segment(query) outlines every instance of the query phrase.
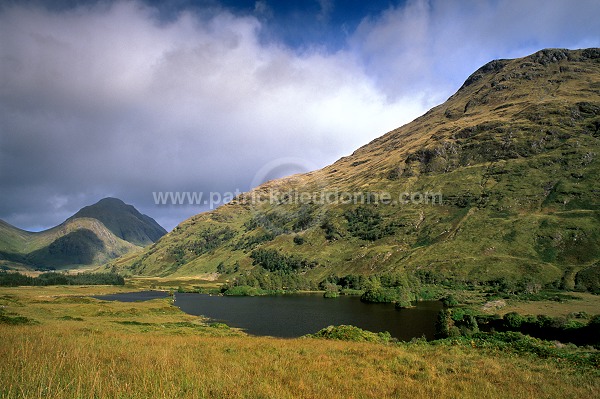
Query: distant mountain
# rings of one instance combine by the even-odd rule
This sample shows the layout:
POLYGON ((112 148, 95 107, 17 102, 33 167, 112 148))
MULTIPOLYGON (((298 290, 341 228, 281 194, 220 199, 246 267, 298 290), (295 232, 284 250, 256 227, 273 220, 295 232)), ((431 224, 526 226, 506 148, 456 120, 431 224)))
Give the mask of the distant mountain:
POLYGON ((167 232, 151 218, 138 212, 134 207, 114 198, 105 198, 97 203, 84 208, 58 226, 41 232, 30 232, 19 229, 0 220, 0 267, 35 268, 41 269, 77 267, 83 265, 98 265, 120 256, 139 250, 144 246, 157 240, 167 232))
POLYGON ((137 211, 132 205, 128 205, 119 199, 113 198, 105 198, 94 204, 83 208, 70 218, 68 220, 80 218, 92 218, 100 221, 116 236, 135 245, 144 246, 153 243, 168 232, 152 218, 137 211))
POLYGON ((503 279, 574 287, 579 276, 596 275, 600 267, 600 49, 571 50, 547 49, 520 59, 492 61, 473 73, 451 98, 412 122, 386 134, 322 170, 268 182, 209 213, 197 215, 184 222, 157 243, 134 256, 111 262, 131 274, 179 276, 213 272, 226 273, 231 280, 261 266, 267 270, 291 268, 316 281, 334 275, 386 273, 417 273, 432 282, 451 280, 465 283, 503 279), (385 201, 376 198, 380 193, 389 193, 385 201), (358 201, 349 198, 359 192, 358 201))

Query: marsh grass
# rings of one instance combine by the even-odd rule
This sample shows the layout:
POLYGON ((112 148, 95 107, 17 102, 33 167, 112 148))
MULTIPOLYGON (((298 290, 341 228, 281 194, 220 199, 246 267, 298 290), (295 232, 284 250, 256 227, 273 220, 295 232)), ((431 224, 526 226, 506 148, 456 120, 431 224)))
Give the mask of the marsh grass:
POLYGON ((35 320, 40 324, 22 325, 0 325, 0 398, 254 398, 387 398, 398 397, 421 398, 441 397, 514 398, 568 398, 593 397, 600 388, 597 370, 575 368, 539 358, 474 348, 467 344, 447 345, 431 345, 423 342, 410 344, 389 344, 313 339, 281 339, 247 336, 237 330, 212 326, 169 305, 168 299, 136 303, 105 302, 92 299, 88 301, 60 301, 56 290, 47 291, 20 288, 0 291, 11 299, 3 303, 4 309, 35 320))

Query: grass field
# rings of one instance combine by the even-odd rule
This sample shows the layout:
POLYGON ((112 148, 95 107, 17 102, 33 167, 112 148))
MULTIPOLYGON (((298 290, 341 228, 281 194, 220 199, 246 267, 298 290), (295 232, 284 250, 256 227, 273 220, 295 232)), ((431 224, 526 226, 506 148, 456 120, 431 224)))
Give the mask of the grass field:
POLYGON ((548 300, 540 301, 524 301, 510 300, 506 302, 506 306, 499 309, 493 312, 503 315, 510 312, 516 312, 523 315, 535 315, 542 314, 553 317, 562 316, 566 316, 573 313, 584 312, 591 315, 600 314, 600 296, 587 293, 570 292, 567 294, 579 298, 560 302, 548 300))
POLYGON ((488 398, 592 398, 600 389, 598 369, 578 367, 557 361, 464 345, 396 344, 384 344, 305 339, 282 339, 249 336, 221 325, 209 325, 197 317, 184 314, 170 304, 170 298, 139 303, 102 302, 86 296, 129 290, 122 287, 25 287, 0 289, 0 305, 4 315, 27 318, 17 325, 0 324, 0 398, 228 398, 396 398, 467 397, 488 398))

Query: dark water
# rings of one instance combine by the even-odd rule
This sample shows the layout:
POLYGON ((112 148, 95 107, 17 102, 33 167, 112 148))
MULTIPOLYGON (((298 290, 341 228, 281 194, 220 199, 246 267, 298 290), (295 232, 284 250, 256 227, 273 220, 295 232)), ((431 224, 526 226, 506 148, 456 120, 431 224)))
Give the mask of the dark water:
POLYGON ((169 292, 159 291, 141 291, 139 292, 133 292, 125 293, 113 294, 98 296, 93 297, 97 299, 111 301, 130 302, 145 301, 154 299, 165 298, 169 296, 169 292))
POLYGON ((419 302, 415 308, 396 310, 392 304, 365 304, 357 297, 343 296, 333 299, 326 299, 320 294, 316 295, 308 294, 248 297, 216 296, 188 293, 175 293, 175 305, 188 314, 205 316, 213 320, 222 322, 233 327, 238 327, 253 335, 264 335, 280 337, 296 337, 315 332, 330 325, 352 325, 374 332, 388 331, 393 337, 403 340, 424 336, 429 339, 433 339, 434 327, 438 311, 443 307, 439 301, 419 302))
MULTIPOLYGON (((388 331, 393 337, 403 340, 424 336, 428 339, 433 339, 434 327, 438 311, 443 307, 439 301, 426 301, 417 303, 416 308, 396 310, 393 304, 368 304, 361 302, 359 297, 343 296, 333 299, 326 299, 320 294, 307 294, 247 297, 227 296, 215 296, 191 293, 175 293, 175 305, 188 314, 207 317, 213 321, 223 322, 230 326, 241 328, 250 334, 281 337, 296 337, 315 332, 330 325, 353 325, 372 332, 388 331)), ((142 301, 167 297, 169 293, 161 291, 136 292, 96 296, 97 299, 127 302, 142 301)))

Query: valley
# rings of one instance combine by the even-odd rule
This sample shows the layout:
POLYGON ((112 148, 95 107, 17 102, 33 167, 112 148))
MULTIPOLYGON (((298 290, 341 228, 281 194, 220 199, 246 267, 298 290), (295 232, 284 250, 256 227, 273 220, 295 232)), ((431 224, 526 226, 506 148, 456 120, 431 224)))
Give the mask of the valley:
MULTIPOLYGON (((377 398, 410 397, 568 398, 593 397, 600 389, 600 134, 600 49, 546 49, 519 59, 491 61, 474 72, 451 98, 408 124, 387 133, 323 169, 268 181, 215 210, 192 216, 167 233, 155 221, 117 199, 108 198, 83 209, 58 226, 40 233, 27 232, 0 221, 0 278, 17 272, 41 274, 36 279, 23 278, 30 286, 0 286, 0 379, 0 398, 58 397, 296 398, 333 397, 377 398), (365 306, 387 306, 390 313, 408 311, 421 301, 433 301, 438 308, 432 340, 427 341, 416 334, 401 341, 387 333, 336 324, 287 339, 253 335, 208 318, 199 310, 195 316, 183 312, 173 303, 174 297, 231 299, 275 307, 273 301, 306 292, 334 306, 350 300, 365 306), (104 301, 96 295, 161 290, 168 297, 140 302, 104 301), (67 271, 72 277, 83 271, 118 277, 116 285, 70 284, 77 278, 58 280, 67 271), (44 285, 54 279, 61 285, 44 285)), ((302 303, 290 301, 285 316, 293 320, 302 303)))

